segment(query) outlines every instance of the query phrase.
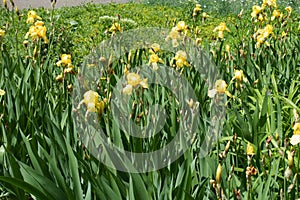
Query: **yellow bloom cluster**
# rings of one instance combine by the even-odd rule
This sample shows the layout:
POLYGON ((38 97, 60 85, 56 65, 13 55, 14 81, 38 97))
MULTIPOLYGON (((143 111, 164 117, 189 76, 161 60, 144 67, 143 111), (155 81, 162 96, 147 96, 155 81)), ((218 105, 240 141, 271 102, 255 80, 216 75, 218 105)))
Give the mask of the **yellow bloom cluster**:
POLYGON ((126 95, 131 95, 133 88, 135 88, 139 86, 139 85, 143 88, 148 88, 148 80, 147 78, 142 80, 140 76, 141 75, 139 75, 135 73, 128 73, 126 76, 127 85, 123 88, 123 93, 128 94, 126 95))
MULTIPOLYGON (((276 0, 264 0, 261 6, 255 5, 252 7, 252 11, 251 15, 252 17, 252 21, 254 18, 254 22, 260 21, 259 26, 259 28, 255 28, 255 32, 253 36, 256 42, 256 48, 257 48, 261 47, 264 43, 266 46, 270 46, 270 44, 268 40, 271 36, 275 39, 275 35, 274 32, 278 33, 281 32, 281 38, 283 38, 287 37, 289 33, 283 30, 272 30, 274 29, 272 25, 273 24, 281 23, 281 26, 273 26, 278 29, 281 27, 285 26, 292 12, 292 7, 289 6, 285 8, 285 11, 281 11, 281 10, 277 8, 276 0), (265 25, 265 27, 261 29, 262 25, 265 25), (271 17, 269 19, 268 17, 271 13, 271 17), (276 20, 276 22, 272 21, 276 20)), ((299 31, 300 29, 300 24, 299 26, 299 31)))
MULTIPOLYGON (((201 6, 200 4, 196 4, 195 8, 193 9, 193 13, 192 15, 194 19, 195 21, 196 19, 196 17, 199 16, 199 15, 202 10, 201 6)), ((202 21, 204 24, 204 21, 210 16, 205 12, 203 12, 202 15, 202 21)))
POLYGON ((172 41, 172 43, 173 47, 177 47, 179 44, 177 40, 180 39, 182 34, 186 35, 188 31, 188 27, 185 23, 184 21, 179 21, 176 26, 172 28, 172 29, 166 38, 166 40, 167 42, 170 38, 172 41))
POLYGON ((28 39, 29 35, 33 40, 43 39, 45 43, 48 43, 49 41, 46 35, 47 30, 45 26, 44 27, 44 22, 39 20, 42 20, 42 18, 37 15, 36 12, 31 10, 31 11, 28 12, 28 18, 26 22, 32 24, 33 24, 29 29, 25 37, 25 39, 28 39), (37 19, 38 19, 38 21, 34 21, 37 19))
POLYGON ((220 26, 218 26, 212 31, 214 32, 218 31, 218 38, 223 39, 224 37, 224 31, 230 32, 231 31, 227 28, 226 23, 222 22, 218 25, 220 26))
POLYGON ((150 50, 149 49, 150 55, 151 53, 149 60, 149 64, 147 65, 152 65, 152 66, 154 70, 158 70, 158 62, 163 63, 165 62, 160 58, 159 59, 158 53, 160 50, 160 45, 156 43, 154 43, 153 45, 152 43, 150 50))
POLYGON ((181 68, 185 66, 190 66, 190 65, 187 61, 187 55, 185 51, 179 50, 176 54, 174 58, 173 58, 176 62, 176 67, 181 68))
MULTIPOLYGON (((278 18, 281 19, 283 18, 283 13, 278 9, 277 8, 276 0, 264 0, 261 6, 254 5, 252 8, 252 12, 251 15, 253 20, 254 18, 256 22, 257 20, 262 21, 260 22, 268 20, 267 19, 267 13, 264 11, 268 11, 265 9, 266 7, 275 8, 272 13, 271 21, 273 21, 278 18)), ((288 6, 290 7, 286 7, 285 9, 288 13, 290 15, 292 11, 292 7, 288 6)))
MULTIPOLYGON (((71 74, 75 74, 74 67, 72 64, 71 59, 71 55, 69 54, 62 54, 61 56, 61 60, 60 60, 55 64, 59 67, 60 66, 62 66, 64 70, 64 74, 68 73, 71 74)), ((56 80, 60 82, 62 81, 64 77, 63 74, 61 74, 56 77, 56 80)))
POLYGON ((273 32, 273 28, 272 25, 268 25, 270 24, 266 25, 266 27, 262 29, 258 29, 256 33, 255 32, 254 37, 256 40, 256 47, 260 47, 263 43, 267 45, 268 47, 269 45, 269 43, 265 40, 268 39, 272 34, 273 38, 275 36, 273 32))

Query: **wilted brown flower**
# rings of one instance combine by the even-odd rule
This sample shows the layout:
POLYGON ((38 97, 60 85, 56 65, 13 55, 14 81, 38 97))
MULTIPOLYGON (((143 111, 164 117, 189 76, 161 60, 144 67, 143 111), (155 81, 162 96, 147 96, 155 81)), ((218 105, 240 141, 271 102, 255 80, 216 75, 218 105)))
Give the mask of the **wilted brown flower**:
POLYGON ((257 173, 258 172, 256 168, 252 166, 248 166, 246 169, 246 176, 249 177, 256 175, 257 173))

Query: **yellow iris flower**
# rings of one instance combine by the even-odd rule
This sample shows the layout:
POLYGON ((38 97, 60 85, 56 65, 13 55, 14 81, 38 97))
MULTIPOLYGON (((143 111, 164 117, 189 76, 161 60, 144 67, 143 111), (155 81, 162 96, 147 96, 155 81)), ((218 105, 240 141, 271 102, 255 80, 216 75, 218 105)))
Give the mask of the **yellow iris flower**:
POLYGON ((254 149, 254 147, 250 144, 252 143, 248 142, 247 147, 246 153, 247 155, 251 155, 251 156, 255 154, 254 149))
POLYGON ((203 12, 202 15, 202 17, 204 20, 210 16, 205 12, 203 12))
POLYGON ((133 73, 128 73, 126 77, 127 81, 128 84, 134 87, 138 86, 141 81, 140 76, 140 75, 133 73))
POLYGON ((287 11, 290 15, 292 11, 292 8, 293 7, 289 6, 284 9, 287 11))
POLYGON ((227 85, 225 81, 223 80, 217 80, 215 84, 215 88, 218 93, 221 94, 226 92, 227 90, 227 85))
POLYGON ((106 100, 106 99, 99 101, 99 94, 97 92, 90 90, 84 93, 83 100, 79 103, 78 108, 79 109, 81 104, 85 104, 87 108, 86 116, 89 112, 97 112, 98 114, 102 114, 103 112, 106 100))
POLYGON ((178 40, 181 37, 179 32, 178 32, 176 27, 173 27, 169 34, 168 35, 165 40, 168 41, 170 38, 172 41, 172 45, 173 47, 177 47, 179 45, 178 40))
POLYGON ((225 31, 229 32, 231 31, 227 28, 226 23, 222 22, 218 25, 220 26, 218 26, 214 29, 214 33, 216 31, 225 31))
POLYGON ((220 26, 218 26, 212 31, 214 32, 218 31, 218 38, 223 39, 224 37, 224 31, 230 32, 231 31, 227 28, 226 23, 222 22, 218 25, 220 26))
POLYGON ((187 26, 184 21, 179 21, 176 26, 176 31, 181 32, 182 32, 187 30, 187 26))
POLYGON ((293 127, 293 135, 290 139, 290 143, 293 145, 296 145, 300 143, 300 123, 298 122, 297 121, 293 127))
POLYGON ((41 20, 42 20, 42 18, 38 16, 36 12, 32 10, 28 12, 28 17, 26 23, 27 23, 33 24, 34 23, 36 19, 41 20))
POLYGON ((27 33, 25 37, 25 39, 27 39, 29 35, 32 39, 32 40, 36 40, 40 38, 42 38, 46 44, 47 43, 49 42, 49 41, 46 35, 47 30, 45 26, 44 27, 44 22, 40 21, 36 21, 38 22, 35 22, 33 26, 30 27, 28 32, 27 33))
POLYGON ((128 94, 126 95, 130 95, 131 94, 133 89, 132 85, 126 85, 123 89, 123 93, 128 94))
POLYGON ((128 94, 126 95, 130 95, 132 92, 133 88, 134 88, 140 85, 143 88, 148 88, 148 80, 147 78, 142 80, 140 76, 141 75, 139 75, 135 73, 128 73, 126 76, 127 84, 123 89, 123 93, 128 94))
POLYGON ((256 42, 256 47, 260 47, 263 43, 267 44, 269 43, 265 40, 271 36, 275 36, 273 32, 273 28, 271 24, 270 26, 269 24, 263 29, 258 29, 256 33, 254 35, 254 39, 255 37, 257 44, 256 42))
POLYGON ((262 6, 264 7, 269 6, 269 7, 273 7, 277 8, 277 5, 276 0, 263 0, 263 2, 262 6))
POLYGON ((159 62, 159 58, 157 54, 152 54, 151 53, 149 62, 151 63, 155 63, 159 62))
POLYGON ((282 31, 282 35, 281 33, 282 38, 286 37, 287 35, 288 34, 284 31, 282 31))
POLYGON ((177 52, 174 58, 174 59, 176 62, 176 66, 179 68, 181 68, 185 66, 190 66, 190 65, 187 61, 187 55, 185 51, 180 50, 180 51, 177 52))
POLYGON ((244 74, 242 70, 234 70, 234 79, 236 79, 239 83, 243 82, 244 76, 244 74))
POLYGON ((263 8, 259 6, 255 5, 252 7, 252 13, 251 14, 252 18, 254 18, 258 16, 263 10, 263 8))
POLYGON ((69 54, 62 54, 61 56, 61 60, 56 63, 57 66, 61 66, 61 64, 64 66, 70 66, 71 64, 71 55, 69 54))
POLYGON ((160 47, 161 46, 157 43, 153 43, 155 44, 152 44, 150 50, 148 51, 152 54, 155 54, 161 50, 160 47))
POLYGON ((220 79, 216 81, 215 84, 214 88, 208 91, 208 96, 211 98, 215 98, 213 97, 217 94, 221 95, 219 94, 223 94, 225 93, 228 97, 232 98, 232 94, 227 90, 227 86, 228 86, 226 82, 224 80, 220 79))
POLYGON ((193 11, 193 15, 194 17, 198 15, 198 14, 202 9, 201 10, 201 5, 200 4, 196 4, 196 6, 193 11))
POLYGON ((274 15, 271 17, 271 19, 272 21, 277 18, 282 17, 282 15, 280 11, 281 10, 274 10, 272 14, 274 15))
POLYGON ((157 70, 158 68, 158 62, 163 63, 164 63, 162 59, 158 57, 158 55, 154 53, 150 55, 149 64, 149 65, 152 64, 154 70, 157 70))
POLYGON ((118 32, 123 32, 123 31, 120 24, 118 23, 113 23, 111 27, 109 29, 109 33, 110 31, 113 35, 117 33, 118 32))
POLYGON ((0 38, 3 38, 5 34, 5 31, 1 29, 0 30, 0 38))

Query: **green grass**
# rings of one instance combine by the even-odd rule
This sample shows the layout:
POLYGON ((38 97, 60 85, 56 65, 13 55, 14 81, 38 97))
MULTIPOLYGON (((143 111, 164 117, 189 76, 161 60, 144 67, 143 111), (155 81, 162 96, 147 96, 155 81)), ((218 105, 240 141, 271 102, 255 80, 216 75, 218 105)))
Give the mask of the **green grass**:
MULTIPOLYGON (((190 2, 171 6, 167 3, 149 1, 148 5, 135 3, 98 5, 88 4, 84 6, 51 10, 36 9, 37 14, 42 17, 47 29, 47 36, 50 42, 46 45, 41 39, 34 42, 29 38, 27 46, 22 43, 30 25, 26 24, 27 10, 23 10, 17 13, 1 8, 0 22, 5 34, 1 39, 0 68, 0 88, 6 92, 0 99, 0 199, 24 199, 33 196, 39 199, 214 199, 221 199, 223 194, 227 199, 268 199, 295 199, 299 197, 299 145, 292 146, 289 141, 295 131, 292 126, 300 120, 295 113, 299 113, 300 30, 298 28, 300 19, 298 13, 293 11, 290 17, 281 5, 279 9, 285 14, 282 20, 255 22, 251 19, 251 9, 246 9, 240 20, 235 13, 221 13, 201 7, 211 16, 203 23, 200 17, 193 19, 192 15, 195 4, 190 2), (136 88, 121 109, 129 109, 131 119, 140 126, 146 126, 151 116, 150 105, 159 104, 166 110, 166 119, 161 131, 156 135, 144 140, 130 136, 118 126, 111 102, 122 102, 122 91, 117 98, 110 97, 113 92, 122 90, 127 83, 123 78, 126 65, 132 73, 141 70, 136 66, 148 65, 150 55, 149 48, 144 47, 123 53, 118 59, 110 61, 111 51, 100 62, 91 60, 87 56, 101 50, 98 44, 116 37, 109 30, 114 22, 120 23, 124 32, 141 28, 157 27, 171 29, 180 21, 185 21, 189 38, 202 38, 202 43, 194 48, 202 51, 216 66, 207 64, 201 72, 197 71, 197 64, 201 61, 192 59, 193 53, 189 54, 187 60, 191 67, 171 68, 177 76, 177 80, 169 80, 170 75, 161 69, 161 79, 168 82, 179 83, 180 78, 185 78, 195 92, 196 99, 191 108, 198 110, 200 117, 193 119, 183 116, 181 106, 188 108, 186 96, 174 96, 172 89, 150 83, 148 89, 136 88), (179 128, 180 121, 186 127, 191 127, 194 122, 199 124, 192 136, 193 142, 188 150, 177 160, 168 166, 157 171, 144 173, 126 173, 107 167, 89 150, 89 146, 81 140, 80 130, 85 123, 86 106, 77 109, 78 102, 83 99, 83 95, 73 96, 80 89, 97 91, 104 106, 98 116, 96 123, 110 139, 116 145, 132 152, 148 152, 162 148, 171 141, 179 128), (268 37, 269 46, 263 44, 257 49, 254 34, 259 28, 264 28, 268 23, 273 25, 274 37, 268 37), (216 130, 220 135, 206 158, 201 158, 201 145, 206 135, 216 130), (98 67, 105 66, 96 83, 91 80, 78 81, 82 73, 91 70, 84 64, 94 64, 98 67), (215 98, 208 98, 208 91, 214 87, 216 76, 228 84, 227 89, 232 99, 223 94, 216 94, 215 98), (68 67, 55 65, 62 54, 71 54, 74 67, 72 73, 65 73, 60 82, 55 79, 68 67), (218 39, 213 30, 222 22, 226 22, 229 32, 225 32, 225 39, 218 39), (245 78, 239 82, 235 78, 235 70, 242 70, 245 78), (224 121, 219 121, 218 107, 225 111, 224 121), (254 148, 254 156, 247 155, 248 143, 254 148), (218 70, 210 76, 200 76, 208 70, 218 70), (246 176, 247 167, 254 169, 252 176, 246 176), (222 165, 222 174, 216 174, 218 164, 222 165), (287 32, 287 37, 282 37, 282 31, 287 32), (230 51, 226 51, 226 45, 230 46, 230 51)), ((187 40, 171 51, 163 50, 157 53, 167 66, 176 64, 173 59, 177 50, 188 51, 189 45, 187 40)), ((150 69, 138 73, 143 77, 152 71, 150 69)), ((126 120, 121 124, 130 128, 130 123, 126 120)), ((168 45, 162 38, 160 46, 168 45)), ((191 110, 187 108, 186 113, 191 114, 191 110)), ((174 85, 173 92, 179 90, 174 85)), ((87 117, 92 117, 94 113, 89 113, 87 117)), ((179 146, 185 143, 181 141, 179 146)))

